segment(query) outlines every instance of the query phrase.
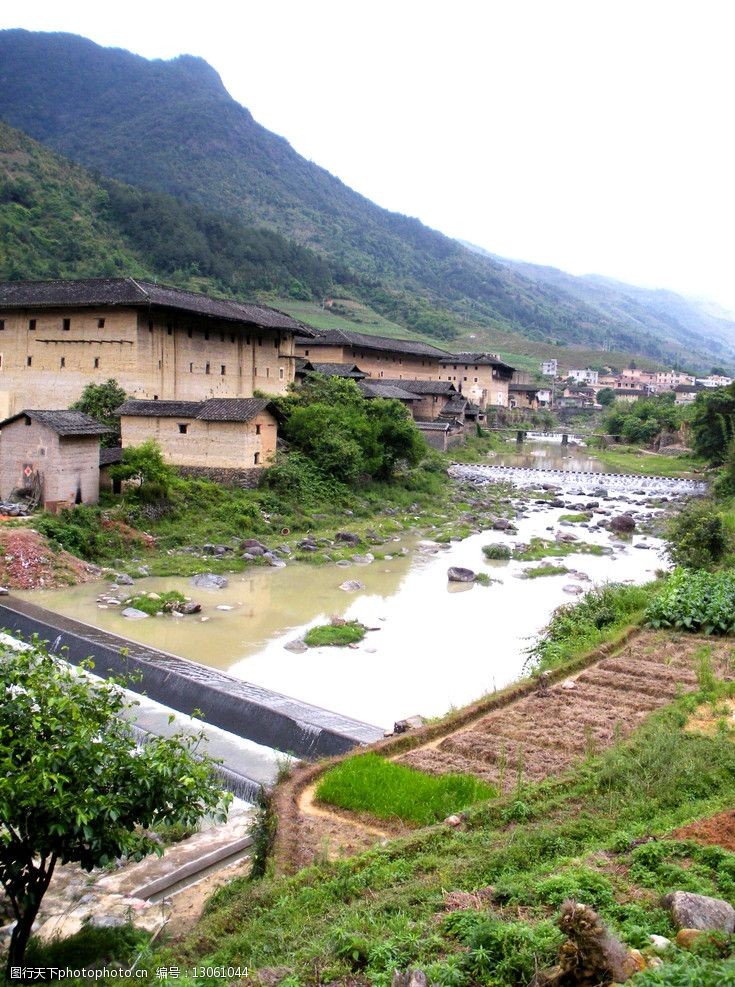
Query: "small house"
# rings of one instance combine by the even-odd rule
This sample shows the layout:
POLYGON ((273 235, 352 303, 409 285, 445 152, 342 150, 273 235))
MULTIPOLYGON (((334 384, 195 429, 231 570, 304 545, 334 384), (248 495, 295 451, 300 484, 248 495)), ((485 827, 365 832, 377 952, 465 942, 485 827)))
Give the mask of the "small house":
POLYGON ((57 510, 77 504, 95 504, 99 498, 100 437, 108 432, 106 428, 83 412, 64 410, 25 410, 0 422, 0 499, 8 500, 15 496, 27 496, 49 510, 57 510))

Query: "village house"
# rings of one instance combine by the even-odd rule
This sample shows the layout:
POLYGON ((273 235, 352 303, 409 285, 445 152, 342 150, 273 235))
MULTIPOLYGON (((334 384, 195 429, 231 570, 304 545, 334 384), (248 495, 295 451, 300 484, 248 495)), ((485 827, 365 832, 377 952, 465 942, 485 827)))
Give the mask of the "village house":
POLYGON ((328 377, 336 377, 344 379, 351 379, 357 382, 363 380, 368 376, 354 363, 338 364, 313 362, 302 357, 296 357, 295 364, 295 378, 297 383, 302 383, 311 375, 317 374, 328 377))
POLYGON ((558 373, 558 360, 555 359, 544 360, 541 366, 541 371, 542 375, 556 377, 558 373))
POLYGON ((695 384, 681 384, 674 387, 675 401, 676 405, 688 404, 694 401, 699 393, 701 393, 704 388, 695 384))
POLYGON ((48 510, 54 511, 80 504, 94 504, 99 500, 100 437, 109 430, 87 415, 77 411, 59 410, 30 410, 26 409, 0 422, 0 499, 6 501, 17 496, 24 496, 48 510))
POLYGON ((577 382, 586 384, 595 385, 598 383, 599 372, 588 368, 582 369, 578 369, 570 369, 567 376, 577 382))
MULTIPOLYGON (((432 421, 438 418, 447 403, 459 393, 452 382, 448 381, 412 379, 387 379, 380 382, 400 388, 420 398, 412 407, 412 414, 417 421, 432 421)), ((366 381, 366 383, 378 383, 371 381, 366 381)))
POLYGON ((359 388, 366 399, 375 399, 398 400, 407 408, 412 417, 415 408, 422 400, 420 396, 400 387, 378 380, 363 380, 358 383, 359 388))
POLYGON ((313 331, 288 316, 265 306, 228 301, 130 278, 109 278, 85 280, 27 281, 0 283, 0 415, 7 416, 30 404, 53 408, 66 408, 79 398, 85 385, 115 378, 128 393, 138 398, 200 401, 212 397, 251 397, 255 388, 282 395, 294 377, 296 356, 293 337, 297 331, 303 339, 313 331))
POLYGON ((530 409, 535 410, 539 408, 538 391, 537 385, 530 383, 520 383, 512 382, 509 386, 509 407, 516 409, 530 409))
POLYGON ((185 475, 207 477, 223 482, 243 480, 256 477, 262 469, 271 463, 276 451, 278 417, 275 407, 268 399, 250 398, 216 398, 203 401, 143 400, 127 400, 116 412, 120 416, 122 447, 138 446, 148 439, 154 439, 159 446, 165 461, 178 467, 185 475))
POLYGON ((690 385, 694 385, 694 377, 680 371, 670 370, 665 371, 660 371, 656 373, 656 383, 659 390, 673 390, 678 386, 683 384, 690 385))
POLYGON ((503 362, 496 354, 478 353, 457 353, 445 356, 440 362, 440 379, 450 380, 459 391, 483 410, 490 406, 509 407, 509 385, 514 375, 514 368, 503 362))
POLYGON ((733 378, 718 374, 712 374, 703 378, 696 378, 695 383, 710 389, 728 386, 733 382, 733 378))
POLYGON ((308 338, 296 337, 296 355, 324 364, 357 364, 370 378, 413 379, 438 379, 440 360, 448 355, 446 351, 422 342, 373 335, 339 329, 332 329, 316 333, 308 338))
POLYGON ((625 403, 632 403, 647 396, 647 391, 641 387, 622 386, 614 389, 615 401, 621 401, 625 403))
POLYGON ((445 452, 453 446, 464 441, 465 435, 464 428, 459 423, 440 420, 428 422, 416 422, 417 426, 427 444, 440 451, 445 452))

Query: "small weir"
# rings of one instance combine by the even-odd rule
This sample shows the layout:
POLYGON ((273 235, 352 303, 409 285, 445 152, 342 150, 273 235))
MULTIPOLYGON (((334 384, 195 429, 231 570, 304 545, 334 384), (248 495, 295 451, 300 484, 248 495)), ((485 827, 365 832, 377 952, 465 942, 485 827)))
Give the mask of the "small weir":
POLYGON ((631 474, 618 474, 556 468, 539 468, 491 465, 473 465, 453 464, 449 473, 456 479, 481 483, 496 481, 509 482, 519 487, 541 487, 548 485, 572 492, 593 496, 597 489, 620 495, 639 493, 647 495, 701 496, 707 492, 706 482, 689 479, 631 474))

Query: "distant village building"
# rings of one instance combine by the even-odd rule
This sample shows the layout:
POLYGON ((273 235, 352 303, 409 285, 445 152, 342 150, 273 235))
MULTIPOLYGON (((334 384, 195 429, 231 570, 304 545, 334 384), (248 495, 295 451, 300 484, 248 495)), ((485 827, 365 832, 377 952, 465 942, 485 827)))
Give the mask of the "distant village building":
POLYGON ((402 387, 387 383, 381 380, 362 380, 358 385, 365 399, 375 399, 398 400, 407 408, 413 417, 415 408, 421 403, 422 399, 419 395, 411 392, 402 387))
POLYGON ((429 422, 417 422, 417 426, 427 444, 440 451, 445 452, 454 445, 464 441, 465 435, 463 427, 451 422, 438 420, 429 422))
POLYGON ((357 382, 365 379, 368 375, 355 364, 349 363, 328 363, 314 362, 301 357, 296 357, 295 366, 295 377, 297 383, 301 383, 311 375, 319 375, 327 377, 334 377, 353 380, 357 382))
POLYGON ((539 408, 538 390, 538 386, 531 383, 511 383, 509 386, 509 406, 513 408, 534 410, 539 408))
POLYGON ((558 373, 558 360, 555 359, 544 360, 541 366, 541 371, 542 375, 556 377, 558 373))
POLYGON ((595 385, 598 383, 599 372, 589 368, 581 369, 570 369, 567 376, 580 383, 585 383, 595 385))
POLYGON ((677 405, 688 404, 694 401, 698 394, 702 392, 704 388, 695 384, 681 384, 674 387, 675 402, 677 405))
POLYGON ((459 391, 484 410, 490 407, 509 407, 509 384, 513 378, 514 368, 502 361, 496 354, 478 353, 457 353, 448 355, 441 360, 440 379, 450 380, 459 391))
POLYGON ((647 392, 644 388, 636 387, 629 387, 624 386, 614 389, 615 399, 626 403, 632 403, 647 396, 647 392))
POLYGON ((28 405, 38 404, 48 408, 66 408, 79 398, 85 385, 114 378, 134 397, 201 401, 211 397, 251 397, 256 387, 277 395, 285 392, 295 373, 294 334, 307 338, 313 331, 285 314, 263 306, 215 299, 204 295, 127 278, 0 283, 0 415, 7 416, 28 405))
POLYGON ((253 477, 272 462, 276 449, 278 417, 274 405, 266 399, 252 398, 217 398, 200 402, 157 400, 133 400, 125 402, 117 411, 120 417, 123 448, 139 445, 151 438, 156 441, 166 462, 181 468, 186 475, 207 476, 224 482, 253 477))
POLYGON ((447 403, 459 393, 451 381, 408 379, 387 379, 382 381, 365 381, 369 384, 378 383, 387 384, 401 389, 414 395, 420 399, 411 407, 413 416, 417 420, 429 421, 438 418, 447 403))
POLYGON ((100 437, 109 431, 86 414, 77 411, 59 410, 30 410, 26 409, 0 422, 0 499, 7 501, 20 494, 34 499, 45 509, 53 511, 79 504, 94 504, 99 500, 100 437))
POLYGON ((732 378, 723 375, 713 374, 703 378, 696 378, 695 383, 709 389, 728 386, 734 382, 732 378))
POLYGON ((296 339, 296 351, 298 355, 314 362, 325 364, 357 364, 371 379, 388 378, 437 379, 440 361, 448 355, 446 351, 422 342, 378 336, 357 332, 334 329, 311 335, 307 334, 296 339))
POLYGON ((660 371, 656 373, 656 383, 661 390, 673 390, 680 385, 694 385, 694 377, 680 371, 670 370, 665 371, 660 371))

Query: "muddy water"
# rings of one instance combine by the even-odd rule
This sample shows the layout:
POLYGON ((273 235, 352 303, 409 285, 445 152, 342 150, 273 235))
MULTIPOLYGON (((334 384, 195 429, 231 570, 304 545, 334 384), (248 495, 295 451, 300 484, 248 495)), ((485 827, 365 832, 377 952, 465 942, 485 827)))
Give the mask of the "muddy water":
MULTIPOLYGON (((657 539, 634 536, 633 544, 616 544, 607 531, 563 527, 585 541, 614 547, 614 555, 598 556, 574 554, 563 564, 587 576, 589 581, 565 575, 526 580, 517 577, 534 563, 485 561, 481 548, 490 542, 526 542, 536 535, 552 539, 563 510, 530 504, 526 517, 517 520, 518 536, 489 531, 446 546, 419 542, 410 556, 363 566, 315 568, 295 563, 281 569, 258 569, 245 574, 232 574, 227 589, 208 591, 193 588, 182 578, 150 578, 137 581, 136 591, 181 590, 203 603, 203 618, 162 616, 133 622, 121 617, 118 609, 99 609, 95 598, 104 585, 89 584, 69 590, 36 592, 28 595, 37 603, 90 624, 230 672, 249 681, 387 728, 398 718, 418 713, 427 716, 441 715, 519 677, 528 649, 556 606, 576 598, 564 589, 575 585, 584 588, 610 580, 645 583, 664 565, 657 539), (333 614, 358 619, 373 629, 357 648, 319 648, 297 655, 283 648, 313 625, 325 622, 333 614), (469 567, 501 581, 488 587, 448 583, 447 568, 453 565, 469 567), (338 587, 347 578, 363 581, 366 589, 350 595, 338 587), (648 551, 632 547, 640 542, 650 545, 648 551)), ((616 513, 624 508, 622 500, 602 502, 616 513)), ((395 543, 396 551, 409 541, 395 543)))
POLYGON ((555 437, 553 441, 547 436, 536 437, 529 435, 524 443, 507 442, 507 451, 489 454, 487 462, 494 465, 544 469, 560 469, 570 471, 595 472, 608 472, 607 467, 584 446, 579 444, 579 440, 570 435, 569 440, 573 444, 565 446, 561 445, 561 435, 555 437))

